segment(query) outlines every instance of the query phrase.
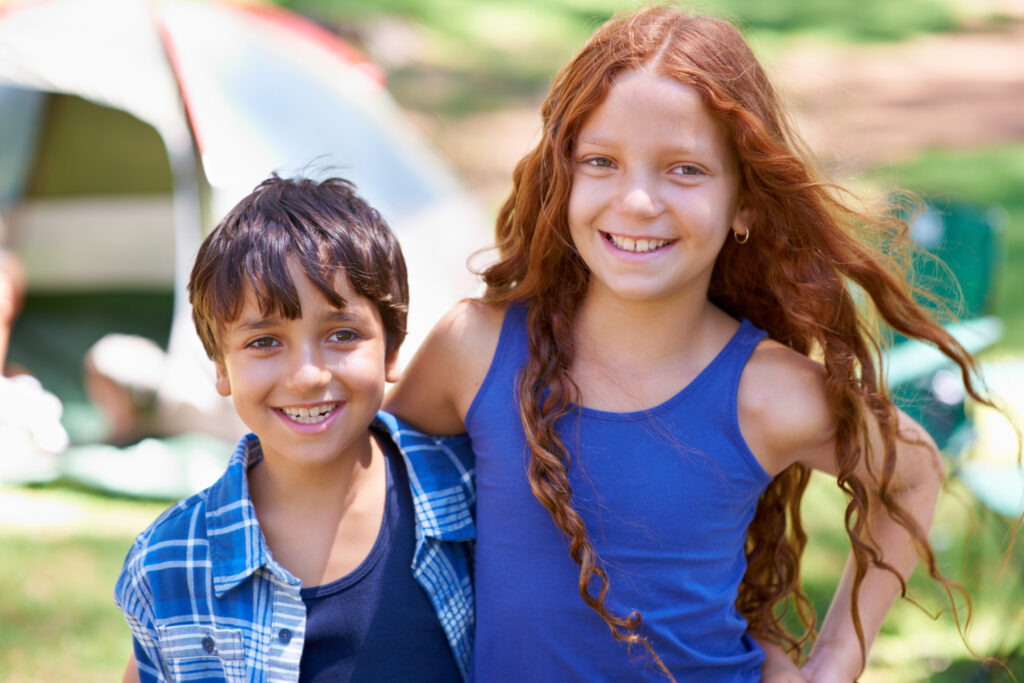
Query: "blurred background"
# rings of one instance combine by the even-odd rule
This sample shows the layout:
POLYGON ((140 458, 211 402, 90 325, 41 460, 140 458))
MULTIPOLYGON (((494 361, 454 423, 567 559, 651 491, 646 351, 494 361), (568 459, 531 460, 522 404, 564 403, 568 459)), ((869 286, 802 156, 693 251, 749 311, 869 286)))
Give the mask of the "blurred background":
MULTIPOLYGON (((15 303, 5 372, 21 376, 0 386, 0 406, 9 423, 0 430, 0 611, 0 681, 117 681, 130 650, 128 629, 111 601, 112 585, 133 537, 176 497, 202 488, 220 473, 239 427, 204 384, 207 368, 191 337, 180 289, 197 241, 242 194, 273 170, 348 174, 394 226, 412 263, 413 345, 450 302, 475 290, 462 265, 489 238, 495 212, 509 190, 512 167, 539 135, 539 105, 553 76, 600 22, 637 3, 606 0, 283 0, 276 5, 229 2, 117 0, 0 1, 0 246, 8 251, 15 303)), ((919 193, 931 208, 912 225, 921 247, 947 261, 963 295, 954 333, 981 356, 989 384, 1014 416, 1024 401, 1024 0, 707 0, 695 6, 739 21, 792 109, 796 123, 829 176, 860 192, 883 196, 897 186, 919 193)), ((895 344, 889 386, 944 447, 950 476, 932 536, 942 570, 970 590, 974 613, 964 641, 956 626, 969 615, 963 600, 955 616, 941 590, 919 576, 889 617, 873 649, 863 681, 1000 681, 1024 674, 1024 548, 1007 549, 1024 491, 1013 430, 1003 416, 970 404, 954 374, 926 348, 895 344)), ((804 561, 805 585, 822 616, 846 553, 841 499, 827 482, 814 481, 804 506, 812 541, 804 561)), ((945 297, 957 291, 948 272, 924 260, 914 268, 921 284, 945 297)))

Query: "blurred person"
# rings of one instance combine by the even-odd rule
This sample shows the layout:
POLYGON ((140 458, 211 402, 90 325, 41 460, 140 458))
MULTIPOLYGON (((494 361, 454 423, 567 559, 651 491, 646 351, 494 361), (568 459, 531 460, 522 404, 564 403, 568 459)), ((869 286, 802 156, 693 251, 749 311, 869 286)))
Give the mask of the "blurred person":
POLYGON ((187 377, 175 376, 190 359, 175 364, 169 353, 153 340, 141 335, 110 333, 97 340, 87 351, 83 365, 85 389, 90 401, 103 417, 105 429, 104 441, 117 446, 127 446, 146 438, 164 438, 191 432, 200 432, 234 442, 247 431, 227 400, 219 396, 210 396, 212 383, 199 368, 192 368, 187 377), (172 378, 178 391, 172 393, 165 390, 172 378))
POLYGON ((26 287, 26 277, 23 265, 18 257, 12 252, 0 245, 0 367, 7 375, 6 359, 12 327, 24 303, 26 287))
POLYGON ((472 539, 473 472, 467 439, 425 437, 380 410, 387 381, 394 381, 399 348, 405 336, 408 296, 405 266, 398 243, 378 213, 357 196, 347 180, 286 180, 273 175, 242 200, 201 244, 188 286, 196 330, 216 367, 218 392, 231 398, 240 417, 253 430, 238 445, 223 477, 209 488, 174 505, 136 538, 116 584, 115 600, 131 627, 134 655, 125 672, 125 680, 250 680, 311 681, 378 680, 460 681, 467 675, 475 615, 469 570, 472 539))
POLYGON ((0 246, 0 366, 3 370, 0 380, 0 481, 28 481, 49 480, 56 476, 56 456, 66 450, 69 444, 68 434, 61 423, 63 407, 59 399, 43 388, 40 382, 23 368, 8 365, 6 361, 11 331, 24 303, 27 281, 24 266, 14 252, 0 246))

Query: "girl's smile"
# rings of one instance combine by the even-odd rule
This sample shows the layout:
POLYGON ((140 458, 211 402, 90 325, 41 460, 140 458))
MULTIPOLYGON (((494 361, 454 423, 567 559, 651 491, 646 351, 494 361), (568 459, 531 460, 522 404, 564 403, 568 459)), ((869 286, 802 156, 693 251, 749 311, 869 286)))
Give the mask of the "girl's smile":
POLYGON ((641 255, 661 251, 675 243, 677 240, 624 236, 602 231, 602 234, 612 247, 621 251, 641 255))

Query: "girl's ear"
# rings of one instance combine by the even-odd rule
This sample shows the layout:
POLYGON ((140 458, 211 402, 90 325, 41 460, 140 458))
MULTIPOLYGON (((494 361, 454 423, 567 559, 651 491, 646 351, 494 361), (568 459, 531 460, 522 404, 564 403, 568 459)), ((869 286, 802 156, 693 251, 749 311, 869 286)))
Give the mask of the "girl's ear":
POLYGON ((231 395, 230 381, 222 361, 215 363, 216 373, 216 390, 221 396, 228 397, 231 395))
POLYGON ((749 235, 750 228, 754 220, 755 213, 753 208, 748 203, 743 203, 738 209, 734 217, 731 227, 735 237, 742 238, 744 242, 749 235))

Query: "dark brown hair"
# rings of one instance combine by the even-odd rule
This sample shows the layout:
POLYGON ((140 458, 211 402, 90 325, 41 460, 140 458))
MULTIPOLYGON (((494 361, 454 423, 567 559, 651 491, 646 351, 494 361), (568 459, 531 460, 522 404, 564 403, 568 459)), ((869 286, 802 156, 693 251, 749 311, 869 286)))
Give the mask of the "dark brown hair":
MULTIPOLYGON (((981 400, 971 379, 974 362, 969 354, 913 300, 901 267, 889 257, 909 248, 906 225, 883 212, 875 217, 857 209, 837 189, 815 177, 809 154, 791 127, 769 79, 737 29, 727 21, 656 6, 615 17, 596 31, 579 54, 558 74, 542 107, 542 140, 515 168, 513 191, 501 209, 497 224, 498 261, 484 272, 487 302, 527 301, 530 357, 518 381, 518 404, 531 455, 528 471, 532 491, 569 539, 569 552, 580 566, 579 591, 584 601, 602 616, 618 640, 650 646, 636 631, 641 615, 614 616, 604 604, 609 582, 588 538, 584 522, 574 508, 567 473, 568 452, 554 425, 579 397, 569 372, 574 354, 572 330, 576 308, 588 286, 589 271, 572 246, 567 220, 576 137, 590 114, 602 103, 619 74, 643 68, 695 88, 722 127, 739 161, 742 201, 751 213, 749 245, 727 240, 717 259, 707 297, 732 316, 748 318, 775 339, 802 354, 824 359, 828 407, 835 418, 837 484, 848 496, 846 523, 855 561, 853 616, 863 652, 864 635, 855 605, 868 566, 886 566, 865 527, 870 486, 893 519, 906 528, 933 578, 956 589, 938 570, 925 533, 891 495, 896 455, 897 413, 880 376, 881 337, 867 316, 872 311, 899 333, 931 343, 959 365, 971 396, 981 400), (863 459, 868 418, 879 423, 885 456, 876 482, 863 482, 854 470, 863 459)), ((795 653, 814 630, 814 613, 800 586, 799 566, 806 539, 799 506, 810 475, 806 467, 795 464, 774 478, 761 498, 747 537, 747 570, 736 602, 752 633, 779 642, 795 653), (782 628, 780 609, 790 599, 806 630, 796 638, 782 628)))
POLYGON ((200 246, 188 287, 194 322, 207 354, 216 362, 222 359, 216 336, 221 326, 238 318, 247 288, 254 293, 263 314, 276 312, 291 320, 302 315, 298 294, 288 273, 287 260, 295 257, 304 274, 332 305, 339 308, 346 303, 334 289, 337 272, 345 273, 355 292, 374 303, 381 317, 386 336, 386 351, 389 356, 399 348, 405 337, 408 302, 406 266, 396 238, 378 212, 357 195, 353 183, 337 177, 323 180, 281 178, 275 174, 260 184, 230 211, 200 246))

